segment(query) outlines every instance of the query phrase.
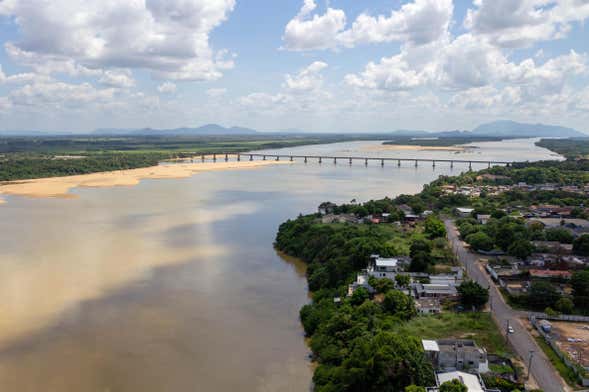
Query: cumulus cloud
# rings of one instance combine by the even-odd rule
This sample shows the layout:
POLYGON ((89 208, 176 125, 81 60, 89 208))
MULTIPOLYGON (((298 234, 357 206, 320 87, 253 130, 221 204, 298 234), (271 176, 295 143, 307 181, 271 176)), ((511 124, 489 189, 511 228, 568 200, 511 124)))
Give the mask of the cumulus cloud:
POLYGON ((175 93, 177 89, 177 85, 171 82, 167 81, 158 86, 157 88, 158 92, 162 93, 167 94, 175 93))
POLYGON ((103 74, 99 81, 101 84, 112 87, 121 88, 130 88, 135 85, 135 81, 130 70, 106 70, 103 74))
POLYGON ((55 72, 82 73, 104 68, 139 68, 151 71, 156 77, 181 80, 214 80, 222 76, 222 70, 231 67, 233 63, 217 56, 209 46, 209 36, 210 32, 225 20, 234 7, 236 0, 159 0, 133 1, 65 0, 46 2, 26 0, 10 0, 2 3, 0 14, 12 17, 18 25, 21 38, 16 42, 10 42, 5 45, 10 56, 50 73, 55 72))
POLYGON ((296 92, 306 92, 318 89, 323 85, 323 78, 320 72, 329 66, 327 63, 319 61, 315 61, 295 75, 286 74, 284 86, 289 90, 296 92))
POLYGON ((300 12, 286 25, 283 41, 286 49, 298 51, 325 49, 334 49, 338 47, 351 47, 367 43, 380 43, 397 41, 409 43, 415 45, 423 45, 439 39, 446 35, 451 21, 453 10, 452 0, 415 0, 402 6, 399 10, 392 10, 389 16, 383 15, 374 16, 364 13, 360 14, 352 24, 350 28, 346 29, 346 16, 344 10, 328 8, 323 15, 311 14, 317 8, 314 0, 305 0, 300 12))
POLYGON ((475 9, 468 9, 464 23, 465 27, 469 29, 474 33, 487 36, 498 46, 514 48, 529 46, 538 41, 557 39, 565 37, 571 28, 571 23, 586 20, 589 16, 589 2, 585 0, 556 0, 552 1, 542 0, 474 0, 475 9))

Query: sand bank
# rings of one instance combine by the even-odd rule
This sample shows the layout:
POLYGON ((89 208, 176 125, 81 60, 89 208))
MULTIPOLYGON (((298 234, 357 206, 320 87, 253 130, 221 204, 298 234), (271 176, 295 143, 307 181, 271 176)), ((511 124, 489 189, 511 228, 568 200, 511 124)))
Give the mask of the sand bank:
POLYGON ((431 146, 409 145, 378 145, 376 146, 368 146, 363 150, 368 151, 405 151, 409 150, 414 151, 463 151, 474 147, 460 146, 431 146))
POLYGON ((150 167, 70 176, 33 179, 7 182, 0 184, 0 204, 6 201, 1 198, 1 194, 43 198, 48 197, 70 198, 76 196, 68 192, 73 188, 80 187, 98 187, 131 186, 137 185, 142 179, 160 179, 185 178, 201 172, 220 170, 252 168, 288 162, 264 161, 234 161, 232 162, 223 162, 185 163, 154 166, 150 167))

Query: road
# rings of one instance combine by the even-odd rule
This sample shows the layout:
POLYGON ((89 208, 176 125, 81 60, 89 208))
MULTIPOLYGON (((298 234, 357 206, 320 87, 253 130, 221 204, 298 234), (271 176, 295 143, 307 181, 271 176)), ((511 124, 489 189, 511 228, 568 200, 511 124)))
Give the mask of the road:
POLYGON ((505 336, 508 323, 514 328, 514 333, 508 335, 509 342, 517 353, 527 365, 531 350, 534 351, 531 369, 531 374, 538 385, 544 392, 551 392, 566 391, 571 389, 562 380, 542 350, 528 331, 518 320, 525 312, 517 312, 505 303, 501 294, 487 273, 480 268, 477 261, 479 256, 469 251, 460 239, 453 221, 445 220, 449 241, 459 260, 464 265, 468 275, 484 287, 490 287, 489 296, 492 315, 505 336))

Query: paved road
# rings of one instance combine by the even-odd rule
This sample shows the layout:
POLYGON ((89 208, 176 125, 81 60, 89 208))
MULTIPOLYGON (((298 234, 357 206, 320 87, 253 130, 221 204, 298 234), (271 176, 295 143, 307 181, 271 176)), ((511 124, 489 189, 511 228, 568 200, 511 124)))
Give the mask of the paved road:
POLYGON ((480 269, 477 261, 479 256, 472 253, 465 247, 458 237, 459 235, 452 221, 445 220, 450 242, 460 262, 464 265, 469 276, 484 287, 489 287, 491 309, 493 316, 505 335, 508 323, 514 328, 514 334, 508 334, 509 341, 517 353, 527 365, 530 351, 534 350, 534 354, 531 369, 532 376, 540 388, 545 392, 557 392, 571 389, 562 382, 560 377, 534 339, 523 325, 517 319, 526 312, 519 312, 514 310, 504 302, 503 298, 487 273, 480 269))

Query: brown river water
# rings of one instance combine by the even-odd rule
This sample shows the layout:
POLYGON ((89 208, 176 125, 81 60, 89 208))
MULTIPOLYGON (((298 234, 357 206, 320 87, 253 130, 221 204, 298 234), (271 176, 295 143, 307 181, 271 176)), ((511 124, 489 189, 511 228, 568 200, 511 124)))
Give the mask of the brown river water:
MULTIPOLYGON (((446 164, 399 167, 340 163, 297 162, 293 164, 201 173, 185 179, 144 180, 138 186, 72 190, 76 198, 34 199, 9 195, 0 207, 0 391, 84 392, 148 391, 308 391, 311 385, 312 368, 298 317, 299 308, 308 301, 304 264, 278 255, 271 245, 279 224, 290 217, 314 211, 321 201, 343 202, 418 192, 423 185, 443 174, 456 174, 467 167, 455 166, 453 170, 446 164)), ((480 148, 460 153, 448 151, 377 151, 378 142, 361 142, 291 148, 280 152, 403 157, 418 155, 422 157, 512 160, 556 159, 549 151, 535 147, 531 140, 517 140, 498 143, 480 143, 480 148)))

